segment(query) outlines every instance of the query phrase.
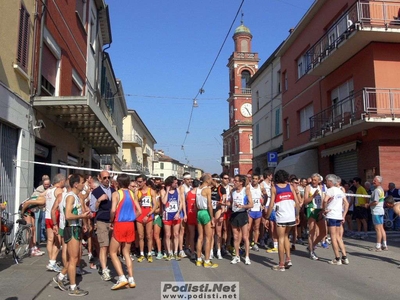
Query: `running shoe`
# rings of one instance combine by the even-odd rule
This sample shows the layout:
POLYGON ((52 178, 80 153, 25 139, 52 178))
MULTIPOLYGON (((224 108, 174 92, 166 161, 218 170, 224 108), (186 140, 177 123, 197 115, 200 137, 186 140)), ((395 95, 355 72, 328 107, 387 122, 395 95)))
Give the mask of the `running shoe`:
POLYGON ((285 269, 289 269, 293 264, 292 264, 291 260, 287 260, 289 261, 286 261, 284 265, 285 269))
POLYGON ((306 244, 305 243, 300 237, 299 239, 297 239, 296 243, 302 245, 306 244))
POLYGON ((278 265, 274 265, 271 269, 275 271, 281 271, 281 272, 285 271, 285 266, 278 265))
POLYGON ((89 292, 87 291, 81 290, 77 285, 73 291, 70 287, 69 289, 69 293, 67 293, 71 296, 85 296, 89 294, 89 292))
POLYGON ((165 251, 163 254, 163 259, 167 259, 167 253, 165 251))
POLYGON ((250 244, 250 247, 252 247, 256 244, 255 243, 253 240, 250 244))
POLYGON ((156 257, 157 260, 159 260, 163 259, 163 254, 160 252, 159 252, 156 257))
POLYGON ((149 263, 152 263, 153 261, 153 259, 151 255, 148 255, 147 259, 149 263))
POLYGON ((221 254, 221 251, 217 251, 217 259, 222 260, 223 258, 221 254))
POLYGON ((232 259, 231 264, 235 264, 240 263, 240 257, 238 256, 234 256, 233 261, 232 259))
POLYGON ((218 266, 218 264, 212 263, 210 260, 208 263, 204 262, 203 264, 204 268, 217 268, 218 266))
POLYGON ((257 251, 258 253, 259 249, 259 248, 257 244, 254 244, 252 248, 253 251, 257 251))
POLYGON ((197 260, 196 262, 196 266, 199 267, 201 267, 203 265, 203 261, 201 260, 197 260))
POLYGON ((196 260, 197 258, 195 253, 192 253, 191 256, 190 260, 191 259, 192 260, 196 260))
POLYGON ((110 270, 108 268, 104 268, 106 269, 103 269, 101 277, 102 280, 106 281, 110 281, 112 279, 110 275, 110 270))
POLYGON ((117 283, 114 284, 111 288, 111 290, 117 290, 121 288, 126 287, 128 285, 128 281, 126 280, 123 281, 119 280, 118 279, 117 283))
POLYGON ((30 255, 34 257, 36 257, 43 256, 45 253, 41 251, 36 249, 32 249, 31 252, 31 254, 30 255))
POLYGON ((65 291, 69 290, 68 289, 68 287, 64 284, 63 280, 60 280, 57 274, 54 278, 53 276, 53 282, 56 283, 60 290, 65 291))
POLYGON ((274 247, 273 248, 267 249, 266 252, 269 253, 278 253, 278 249, 274 247))
POLYGON ((181 256, 177 254, 175 254, 174 258, 176 261, 180 261, 181 260, 181 256))
POLYGON ((328 262, 328 263, 332 265, 342 265, 342 261, 340 259, 338 260, 334 259, 328 262))
POLYGON ((143 255, 141 255, 138 259, 137 261, 140 263, 144 261, 145 260, 145 256, 143 255))
POLYGON ((247 258, 246 256, 245 261, 245 265, 251 265, 251 262, 248 256, 247 258))
POLYGON ((326 242, 322 242, 321 245, 324 249, 328 249, 329 247, 328 243, 326 242))
POLYGON ((128 278, 128 284, 130 288, 135 288, 136 286, 136 284, 134 280, 132 279, 134 278, 128 278))
POLYGON ((56 264, 57 263, 51 264, 50 263, 46 266, 47 270, 53 271, 58 273, 61 272, 62 269, 56 264))
POLYGON ((349 259, 347 258, 342 258, 341 260, 342 264, 347 265, 349 264, 349 259))
POLYGON ((314 260, 315 261, 320 259, 316 256, 315 252, 310 252, 310 259, 314 260))
POLYGON ((156 256, 156 254, 154 250, 152 250, 151 253, 152 256, 156 256))
POLYGON ((180 258, 185 258, 188 256, 186 254, 182 249, 179 253, 180 258))
POLYGON ((165 260, 168 261, 170 261, 174 258, 172 253, 168 255, 165 260))

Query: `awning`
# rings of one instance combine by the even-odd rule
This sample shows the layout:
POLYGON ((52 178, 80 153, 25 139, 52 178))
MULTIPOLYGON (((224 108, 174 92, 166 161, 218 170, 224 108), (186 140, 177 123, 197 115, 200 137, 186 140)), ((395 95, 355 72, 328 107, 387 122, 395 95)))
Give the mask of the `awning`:
POLYGON ((90 97, 82 96, 69 96, 65 97, 55 96, 47 96, 43 97, 34 97, 33 106, 39 111, 56 122, 63 128, 71 133, 78 139, 89 145, 100 154, 114 154, 118 153, 118 148, 121 144, 121 139, 117 134, 114 128, 112 118, 105 105, 98 104, 95 100, 90 97))
POLYGON ((310 149, 312 150, 307 150, 297 154, 291 155, 285 158, 279 162, 275 170, 275 172, 279 170, 283 170, 287 171, 290 175, 295 174, 299 178, 305 178, 309 177, 314 173, 318 172, 318 153, 317 149, 310 149))
POLYGON ((342 153, 354 150, 356 150, 357 146, 357 142, 355 141, 350 143, 349 143, 333 147, 326 149, 321 151, 321 157, 326 157, 339 154, 342 153))

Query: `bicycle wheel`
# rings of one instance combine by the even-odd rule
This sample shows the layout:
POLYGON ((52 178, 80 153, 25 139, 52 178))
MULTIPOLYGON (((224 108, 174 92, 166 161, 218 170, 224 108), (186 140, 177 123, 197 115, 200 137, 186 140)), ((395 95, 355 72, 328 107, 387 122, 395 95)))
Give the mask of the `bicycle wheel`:
POLYGON ((17 260, 21 259, 29 253, 29 245, 31 237, 31 230, 29 227, 25 227, 20 230, 18 230, 14 241, 13 250, 15 255, 15 259, 17 260))

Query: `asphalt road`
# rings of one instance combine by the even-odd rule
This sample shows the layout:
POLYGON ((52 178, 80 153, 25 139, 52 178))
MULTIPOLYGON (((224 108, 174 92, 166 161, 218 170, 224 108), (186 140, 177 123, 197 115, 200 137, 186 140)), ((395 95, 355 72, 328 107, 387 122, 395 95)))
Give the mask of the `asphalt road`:
MULTIPOLYGON (((102 281, 98 273, 85 267, 87 273, 83 275, 79 284, 82 289, 88 290, 89 294, 85 299, 161 299, 161 281, 208 281, 212 283, 225 282, 239 282, 239 293, 240 299, 383 299, 399 299, 400 289, 398 284, 400 276, 400 234, 395 233, 389 237, 389 251, 381 252, 372 252, 367 249, 374 246, 374 236, 365 241, 347 238, 345 241, 350 265, 331 266, 327 262, 333 258, 332 248, 326 249, 319 248, 315 251, 321 260, 313 261, 309 259, 305 246, 296 245, 297 250, 292 253, 293 268, 284 272, 271 271, 271 266, 278 262, 278 254, 268 254, 262 249, 258 252, 252 251, 250 256, 252 264, 248 266, 242 262, 237 265, 230 265, 230 256, 226 256, 223 260, 215 260, 220 266, 215 269, 206 269, 202 267, 197 267, 188 258, 181 261, 155 261, 151 264, 147 262, 138 263, 134 261, 134 275, 137 287, 133 289, 125 289, 114 291, 110 289, 113 283, 102 281)), ((69 299, 68 293, 60 291, 51 281, 40 293, 35 299, 43 300, 54 299, 69 299)), ((48 273, 49 279, 56 273, 48 273)), ((87 255, 83 258, 87 261, 87 255)))

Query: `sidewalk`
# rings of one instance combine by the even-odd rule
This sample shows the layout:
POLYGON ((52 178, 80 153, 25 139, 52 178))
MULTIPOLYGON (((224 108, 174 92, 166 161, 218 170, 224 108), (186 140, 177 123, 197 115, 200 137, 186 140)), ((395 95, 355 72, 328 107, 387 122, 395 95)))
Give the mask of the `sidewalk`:
MULTIPOLYGON (((7 256, 0 258, 0 299, 13 300, 17 300, 33 299, 48 285, 55 273, 46 270, 46 265, 48 262, 47 252, 45 255, 38 257, 26 257, 19 265, 15 264, 11 254, 7 256)), ((41 245, 41 250, 45 252, 45 244, 41 245)))

